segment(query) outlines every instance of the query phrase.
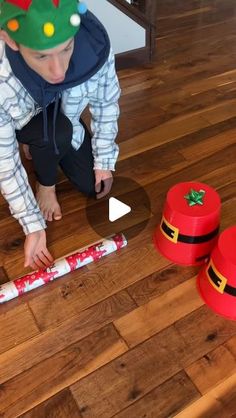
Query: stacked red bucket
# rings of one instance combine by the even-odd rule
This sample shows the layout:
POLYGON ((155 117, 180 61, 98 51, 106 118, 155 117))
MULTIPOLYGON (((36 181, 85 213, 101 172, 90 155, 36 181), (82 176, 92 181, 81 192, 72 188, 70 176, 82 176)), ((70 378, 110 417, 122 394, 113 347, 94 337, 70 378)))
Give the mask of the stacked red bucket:
POLYGON ((236 226, 232 226, 224 231, 219 235, 220 213, 221 206, 220 197, 214 189, 204 183, 196 182, 183 182, 175 185, 168 191, 161 221, 154 235, 154 241, 157 248, 164 256, 176 264, 185 265, 193 265, 204 264, 197 278, 197 284, 199 292, 205 303, 217 313, 227 318, 236 320, 236 226))
POLYGON ((202 270, 198 276, 197 280, 199 291, 205 303, 217 313, 230 319, 236 320, 236 226, 232 226, 221 233, 217 242, 211 254, 210 261, 202 270))
POLYGON ((154 241, 157 248, 164 256, 176 264, 185 265, 196 265, 205 263, 209 258, 212 250, 217 240, 219 230, 221 202, 218 193, 211 187, 203 183, 197 182, 183 182, 175 185, 168 191, 161 221, 154 235, 154 241))

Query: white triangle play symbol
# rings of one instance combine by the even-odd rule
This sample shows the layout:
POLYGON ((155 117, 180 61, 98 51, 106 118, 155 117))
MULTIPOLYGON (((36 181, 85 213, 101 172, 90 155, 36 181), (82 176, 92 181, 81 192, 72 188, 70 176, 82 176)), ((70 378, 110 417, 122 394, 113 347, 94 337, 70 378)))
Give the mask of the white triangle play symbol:
POLYGON ((113 197, 109 198, 109 221, 112 222, 113 222, 118 219, 125 215, 131 211, 131 207, 125 204, 119 200, 113 197))

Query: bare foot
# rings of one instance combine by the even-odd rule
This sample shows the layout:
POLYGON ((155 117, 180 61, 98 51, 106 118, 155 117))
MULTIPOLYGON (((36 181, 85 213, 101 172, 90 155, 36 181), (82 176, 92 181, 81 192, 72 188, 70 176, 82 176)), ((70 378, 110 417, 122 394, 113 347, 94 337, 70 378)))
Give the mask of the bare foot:
POLYGON ((62 217, 61 209, 57 199, 56 193, 55 186, 44 186, 39 183, 37 183, 37 189, 36 198, 38 202, 41 211, 43 215, 45 220, 50 221, 56 220, 60 220, 62 217))
POLYGON ((28 160, 32 160, 32 157, 29 150, 29 145, 25 144, 22 144, 23 153, 24 153, 26 159, 28 160))

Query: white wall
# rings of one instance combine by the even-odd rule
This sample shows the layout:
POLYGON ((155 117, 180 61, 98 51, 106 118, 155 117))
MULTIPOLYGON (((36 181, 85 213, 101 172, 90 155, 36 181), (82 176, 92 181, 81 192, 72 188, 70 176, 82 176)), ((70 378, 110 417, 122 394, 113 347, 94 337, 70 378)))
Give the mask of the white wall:
POLYGON ((85 0, 88 7, 98 18, 102 22, 106 28, 110 37, 113 49, 115 53, 119 53, 124 52, 143 47, 145 46, 145 29, 139 25, 111 4, 106 0, 85 0))

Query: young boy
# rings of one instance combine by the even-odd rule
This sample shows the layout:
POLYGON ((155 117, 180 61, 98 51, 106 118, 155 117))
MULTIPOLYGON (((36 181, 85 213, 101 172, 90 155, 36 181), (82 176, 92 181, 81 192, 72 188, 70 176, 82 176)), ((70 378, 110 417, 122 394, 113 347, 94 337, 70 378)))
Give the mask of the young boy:
POLYGON ((25 256, 25 266, 30 266, 34 269, 47 267, 53 260, 46 243, 45 221, 59 220, 62 216, 55 189, 58 164, 62 168, 63 172, 80 191, 91 196, 103 197, 110 191, 112 183, 112 175, 118 155, 118 147, 115 141, 117 134, 117 121, 119 114, 118 100, 120 95, 120 89, 114 66, 114 58, 107 33, 99 21, 87 10, 85 5, 76 0, 0 0, 0 182, 1 192, 8 201, 11 213, 20 223, 26 236, 24 248, 25 256), (37 178, 37 194, 35 199, 18 151, 18 142, 22 143, 31 156, 37 178), (92 136, 79 116, 88 104, 91 114, 91 126, 92 136))

